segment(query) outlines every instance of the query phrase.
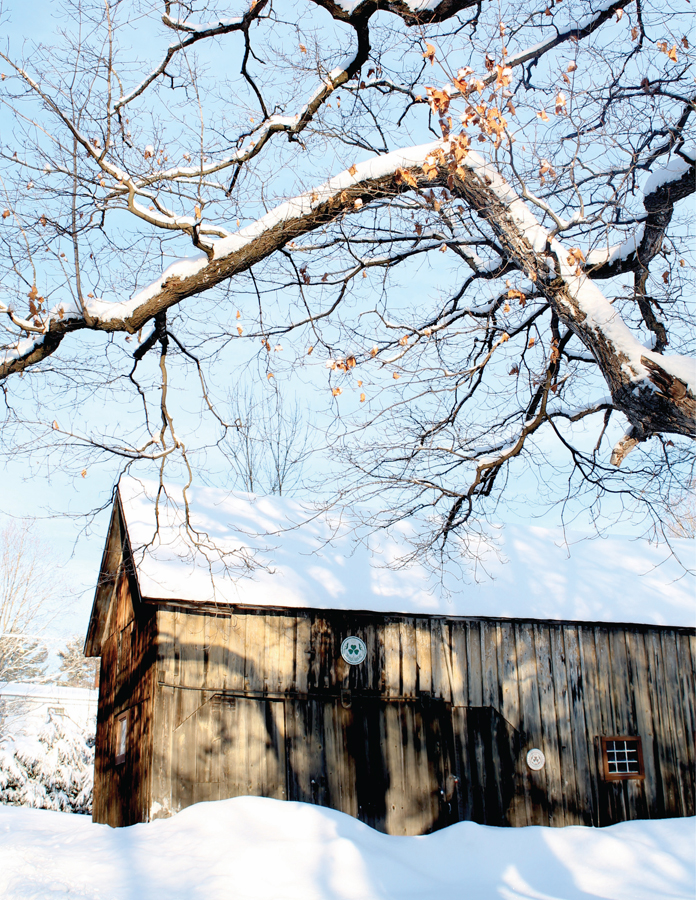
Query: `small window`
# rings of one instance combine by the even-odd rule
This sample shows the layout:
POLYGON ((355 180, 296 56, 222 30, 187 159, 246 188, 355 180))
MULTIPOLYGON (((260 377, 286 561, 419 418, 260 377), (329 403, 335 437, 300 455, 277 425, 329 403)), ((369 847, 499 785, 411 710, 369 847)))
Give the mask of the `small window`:
POLYGON ((128 713, 124 713, 118 717, 116 724, 116 748, 115 761, 117 765, 125 762, 127 747, 128 721, 128 713))
POLYGON ((640 737, 632 736, 610 736, 601 738, 603 769, 604 779, 608 781, 628 779, 639 779, 644 777, 642 750, 640 737))
POLYGON ((65 717, 65 709, 61 707, 49 707, 48 712, 56 716, 65 717))

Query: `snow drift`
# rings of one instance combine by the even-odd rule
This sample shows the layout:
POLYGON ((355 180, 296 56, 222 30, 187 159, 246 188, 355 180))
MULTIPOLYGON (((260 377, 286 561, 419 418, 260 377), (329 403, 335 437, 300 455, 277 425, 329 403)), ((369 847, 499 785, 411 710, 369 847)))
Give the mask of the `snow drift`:
POLYGON ((589 900, 594 897, 609 900, 692 900, 695 894, 694 859, 696 819, 627 822, 603 829, 578 827, 501 829, 464 822, 424 837, 389 837, 342 813, 310 805, 250 797, 193 805, 173 818, 116 830, 92 823, 84 816, 0 806, 0 895, 7 900, 68 897, 107 900, 223 900, 443 900, 589 900))

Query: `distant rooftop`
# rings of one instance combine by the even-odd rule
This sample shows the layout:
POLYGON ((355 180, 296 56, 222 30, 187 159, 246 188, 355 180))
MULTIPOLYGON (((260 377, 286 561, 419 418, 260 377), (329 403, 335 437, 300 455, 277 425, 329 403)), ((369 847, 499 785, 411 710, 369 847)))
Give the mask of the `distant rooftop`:
MULTIPOLYGON (((441 582, 424 564, 395 569, 388 567, 409 551, 410 527, 406 522, 389 531, 370 535, 357 531, 365 539, 356 543, 356 532, 344 516, 320 514, 296 501, 195 487, 188 491, 191 525, 206 536, 198 549, 187 539, 182 511, 172 503, 160 503, 160 529, 154 540, 156 483, 129 478, 120 481, 119 493, 134 556, 141 595, 150 599, 282 607, 359 610, 402 613, 623 622, 694 627, 696 623, 696 595, 694 578, 686 574, 665 548, 619 535, 589 540, 567 532, 568 546, 562 532, 534 526, 507 525, 499 529, 499 553, 482 547, 483 564, 474 572, 466 560, 448 565, 441 582), (244 575, 228 573, 216 552, 206 550, 206 544, 224 551, 253 554, 264 566, 244 575)), ((690 564, 696 555, 695 541, 678 541, 678 549, 690 564)), ((181 487, 170 487, 171 500, 181 502, 181 487)))

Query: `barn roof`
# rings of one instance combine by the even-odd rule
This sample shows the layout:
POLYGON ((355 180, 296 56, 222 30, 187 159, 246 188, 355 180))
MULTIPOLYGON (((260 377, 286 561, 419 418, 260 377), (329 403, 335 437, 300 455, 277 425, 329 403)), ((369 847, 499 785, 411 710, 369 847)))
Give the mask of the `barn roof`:
MULTIPOLYGON (((170 502, 162 495, 158 504, 159 528, 155 536, 155 483, 125 477, 119 484, 118 503, 130 546, 140 597, 153 601, 358 610, 410 614, 576 620, 691 626, 696 622, 694 582, 663 549, 620 535, 565 544, 562 532, 534 526, 508 525, 499 530, 499 554, 482 547, 483 564, 474 569, 451 562, 440 581, 424 564, 398 569, 388 567, 407 551, 410 527, 406 522, 388 532, 369 536, 338 516, 320 514, 295 501, 195 487, 188 490, 190 527, 188 534, 181 505, 181 488, 169 489, 170 502), (244 560, 253 558, 258 566, 244 572, 244 560), (191 529, 196 530, 198 547, 192 547, 191 529), (220 558, 219 550, 230 552, 228 560, 220 558)), ((694 560, 694 542, 684 541, 680 548, 687 560, 694 560)))

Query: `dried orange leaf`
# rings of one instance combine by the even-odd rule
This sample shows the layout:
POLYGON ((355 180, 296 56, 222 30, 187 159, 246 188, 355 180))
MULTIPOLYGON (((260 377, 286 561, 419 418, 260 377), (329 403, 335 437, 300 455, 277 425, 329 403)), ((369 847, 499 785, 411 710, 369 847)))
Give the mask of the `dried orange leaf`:
POLYGON ((405 183, 412 187, 417 187, 417 180, 409 171, 401 167, 398 167, 395 173, 395 180, 397 184, 405 183))

